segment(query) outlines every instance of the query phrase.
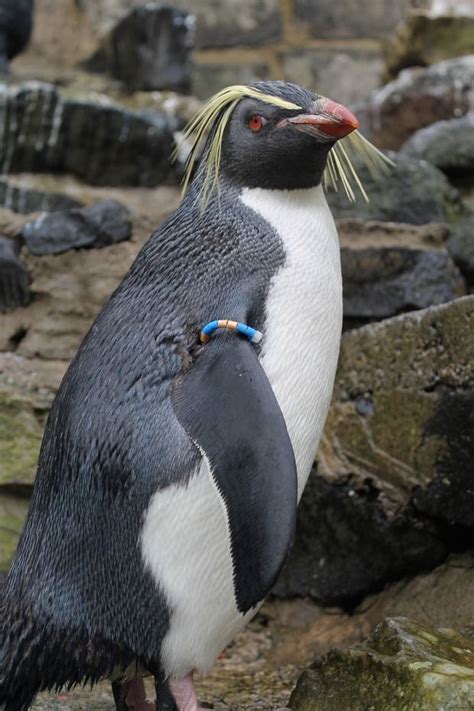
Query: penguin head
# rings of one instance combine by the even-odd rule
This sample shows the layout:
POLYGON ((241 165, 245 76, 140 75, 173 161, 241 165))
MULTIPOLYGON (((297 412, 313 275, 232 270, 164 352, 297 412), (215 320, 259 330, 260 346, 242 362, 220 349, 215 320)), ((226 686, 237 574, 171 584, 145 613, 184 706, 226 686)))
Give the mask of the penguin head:
POLYGON ((239 187, 281 189, 309 188, 320 184, 327 162, 329 152, 336 142, 358 128, 359 121, 347 108, 325 97, 319 96, 294 84, 281 81, 255 83, 252 87, 267 97, 273 96, 298 108, 288 108, 252 97, 245 97, 240 100, 233 111, 223 136, 221 162, 221 176, 239 187))
MULTIPOLYGON (((321 181, 336 190, 341 183, 350 201, 356 201, 354 185, 368 202, 368 197, 350 157, 358 156, 368 167, 372 177, 387 171, 393 163, 357 131, 358 120, 347 108, 327 98, 313 93, 297 85, 280 80, 246 85, 229 86, 212 96, 184 130, 184 139, 191 139, 191 147, 186 164, 183 187, 185 193, 194 173, 195 165, 200 163, 193 184, 203 209, 212 194, 219 191, 224 183, 242 188, 297 189, 317 186, 321 181)), ((180 152, 178 147, 175 156, 180 152)))

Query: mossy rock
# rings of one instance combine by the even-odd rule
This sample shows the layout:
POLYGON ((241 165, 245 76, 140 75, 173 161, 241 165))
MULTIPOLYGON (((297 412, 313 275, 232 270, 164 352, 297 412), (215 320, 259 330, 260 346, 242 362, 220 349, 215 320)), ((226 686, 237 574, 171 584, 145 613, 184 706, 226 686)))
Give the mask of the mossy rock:
POLYGON ((5 494, 0 494, 0 573, 9 569, 28 508, 30 501, 26 498, 5 494))
POLYGON ((402 618, 386 619, 369 639, 346 650, 333 650, 315 662, 300 678, 290 700, 290 708, 297 711, 395 711, 471 711, 474 707, 474 643, 466 637, 451 630, 439 630, 402 618))

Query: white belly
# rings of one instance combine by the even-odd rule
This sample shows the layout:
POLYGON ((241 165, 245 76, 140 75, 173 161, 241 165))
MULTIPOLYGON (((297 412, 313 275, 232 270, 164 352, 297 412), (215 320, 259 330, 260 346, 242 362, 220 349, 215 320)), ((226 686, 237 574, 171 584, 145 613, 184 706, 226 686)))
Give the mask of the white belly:
MULTIPOLYGON (((273 279, 267 299, 266 322, 261 360, 284 415, 296 458, 300 496, 310 471, 330 402, 339 348, 342 312, 342 294, 337 233, 321 188, 301 191, 244 190, 242 200, 272 224, 282 239, 287 259, 273 279)), ((162 645, 162 662, 165 673, 180 678, 194 669, 201 673, 208 672, 222 650, 255 613, 240 614, 235 603, 229 529, 226 509, 210 474, 206 457, 187 487, 173 486, 156 493, 146 514, 142 534, 142 551, 145 563, 165 593, 171 611, 170 628, 162 645)))
POLYGON ((339 351, 342 321, 342 286, 339 243, 334 221, 327 205, 322 186, 306 190, 290 191, 277 191, 254 189, 244 191, 242 201, 267 220, 281 237, 287 257, 285 264, 274 276, 266 302, 266 321, 261 362, 275 393, 284 417, 293 447, 298 471, 298 492, 301 496, 312 466, 330 403, 339 351))

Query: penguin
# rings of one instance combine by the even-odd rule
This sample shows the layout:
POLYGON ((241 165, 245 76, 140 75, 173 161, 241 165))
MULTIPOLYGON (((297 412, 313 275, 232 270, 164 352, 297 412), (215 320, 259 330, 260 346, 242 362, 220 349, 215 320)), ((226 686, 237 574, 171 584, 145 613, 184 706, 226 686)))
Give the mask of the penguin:
MULTIPOLYGON (((196 136, 187 167, 187 189, 179 208, 153 233, 91 327, 63 379, 46 425, 29 513, 6 584, 0 608, 0 710, 26 711, 37 693, 110 678, 117 709, 198 711, 199 707, 192 674, 208 674, 218 656, 259 609, 286 560, 294 534, 297 505, 310 472, 330 402, 338 356, 342 321, 342 290, 338 235, 321 184, 330 154, 359 126, 356 117, 345 107, 294 84, 272 81, 228 88, 212 98, 188 129, 196 136), (146 700, 142 676, 154 676, 157 700, 146 700), (196 171, 197 156, 205 131, 209 135, 196 171)), ((340 160, 332 162, 331 179, 340 160)))
POLYGON ((0 74, 9 74, 9 63, 13 58, 24 50, 30 40, 33 23, 33 0, 0 0, 0 74))

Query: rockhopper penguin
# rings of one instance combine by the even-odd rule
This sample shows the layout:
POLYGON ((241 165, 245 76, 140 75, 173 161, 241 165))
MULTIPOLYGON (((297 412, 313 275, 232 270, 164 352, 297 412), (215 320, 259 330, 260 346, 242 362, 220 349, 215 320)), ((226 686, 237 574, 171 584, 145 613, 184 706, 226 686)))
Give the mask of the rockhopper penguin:
MULTIPOLYGON (((25 711, 38 691, 111 678, 117 709, 155 709, 155 703, 145 699, 142 675, 155 675, 157 695, 156 709, 198 710, 191 674, 209 672, 220 653, 257 610, 279 574, 293 538, 297 503, 310 472, 330 402, 340 342, 342 299, 338 236, 320 183, 332 148, 357 127, 357 120, 346 108, 297 86, 277 81, 227 89, 214 97, 192 125, 196 148, 206 129, 210 130, 200 165, 179 208, 154 232, 88 332, 60 387, 46 426, 30 510, 0 605, 0 710, 25 711), (259 330, 264 336, 244 327, 208 328, 198 340, 204 325, 217 319, 231 319, 259 330)), ((348 180, 338 157, 333 158, 330 178, 348 180)))

